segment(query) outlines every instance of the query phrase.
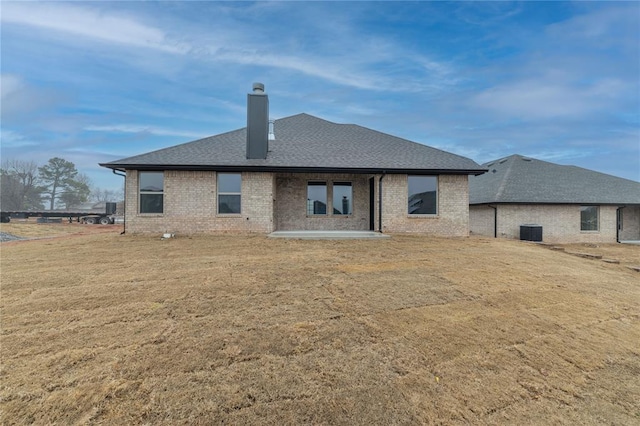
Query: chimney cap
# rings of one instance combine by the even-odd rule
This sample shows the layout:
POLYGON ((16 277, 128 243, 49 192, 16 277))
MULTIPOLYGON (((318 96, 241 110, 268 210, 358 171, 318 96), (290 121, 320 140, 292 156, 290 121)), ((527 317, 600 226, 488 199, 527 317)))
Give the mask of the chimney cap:
POLYGON ((264 83, 254 82, 252 86, 254 94, 255 93, 264 93, 264 83))

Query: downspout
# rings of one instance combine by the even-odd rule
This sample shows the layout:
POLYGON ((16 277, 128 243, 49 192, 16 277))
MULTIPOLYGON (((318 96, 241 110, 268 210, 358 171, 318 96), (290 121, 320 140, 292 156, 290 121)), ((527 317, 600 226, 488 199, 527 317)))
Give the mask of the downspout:
POLYGON ((494 209, 494 238, 497 238, 497 206, 493 206, 489 204, 488 207, 494 209))
POLYGON ((384 178, 386 174, 385 173, 387 172, 383 171, 381 176, 379 180, 379 227, 378 232, 382 233, 382 181, 384 178))
POLYGON ((616 209, 616 242, 618 243, 622 242, 620 240, 620 220, 622 212, 622 209, 626 208, 626 206, 621 206, 616 209))
POLYGON ((126 230, 126 187, 127 189, 126 180, 126 172, 125 174, 117 173, 117 169, 112 169, 113 174, 124 177, 125 178, 124 187, 124 207, 125 211, 123 217, 123 230, 120 235, 121 235, 125 234, 126 230))

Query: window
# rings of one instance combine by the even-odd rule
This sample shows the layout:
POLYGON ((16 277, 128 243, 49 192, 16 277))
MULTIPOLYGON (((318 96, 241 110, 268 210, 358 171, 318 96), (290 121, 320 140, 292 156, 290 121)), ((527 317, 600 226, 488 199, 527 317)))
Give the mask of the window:
POLYGON ((351 182, 333 182, 333 215, 347 215, 352 214, 352 186, 351 182))
POLYGON ((326 182, 308 182, 307 189, 307 215, 327 215, 327 187, 326 182))
POLYGON ((217 176, 218 200, 218 214, 241 214, 241 173, 218 173, 217 176))
POLYGON ((438 180, 437 176, 408 176, 408 214, 413 215, 433 215, 437 214, 438 186, 438 180))
POLYGON ((139 172, 139 213, 163 213, 163 188, 164 172, 139 172))
POLYGON ((598 206, 580 206, 580 219, 581 231, 598 231, 598 222, 599 210, 598 206))

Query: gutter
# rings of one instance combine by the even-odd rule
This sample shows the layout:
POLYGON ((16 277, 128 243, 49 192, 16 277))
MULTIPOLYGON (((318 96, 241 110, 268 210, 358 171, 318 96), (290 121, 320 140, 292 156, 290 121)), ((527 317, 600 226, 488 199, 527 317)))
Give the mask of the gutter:
POLYGON ((120 164, 100 163, 99 165, 102 167, 123 171, 124 168, 128 169, 146 171, 180 170, 193 171, 245 172, 300 173, 338 173, 361 174, 405 174, 420 175, 453 174, 476 175, 485 173, 488 169, 387 169, 367 167, 360 168, 346 167, 299 166, 295 167, 262 165, 187 165, 165 164, 120 164))
POLYGON ((126 202, 126 172, 125 174, 117 173, 117 171, 123 171, 116 169, 112 169, 112 173, 116 175, 121 176, 125 178, 124 187, 124 208, 125 210, 123 218, 123 231, 119 234, 123 236, 126 232, 126 207, 127 209, 126 202))

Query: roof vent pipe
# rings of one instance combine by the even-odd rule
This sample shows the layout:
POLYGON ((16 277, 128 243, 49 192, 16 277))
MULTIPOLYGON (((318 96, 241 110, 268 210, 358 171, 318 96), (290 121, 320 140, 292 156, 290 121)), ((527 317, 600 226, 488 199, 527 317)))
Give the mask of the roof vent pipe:
POLYGON ((256 93, 264 93, 264 84, 258 82, 254 82, 252 88, 253 86, 253 92, 256 93))
POLYGON ((275 120, 271 119, 267 122, 269 123, 269 127, 268 140, 275 140, 274 126, 275 120))

